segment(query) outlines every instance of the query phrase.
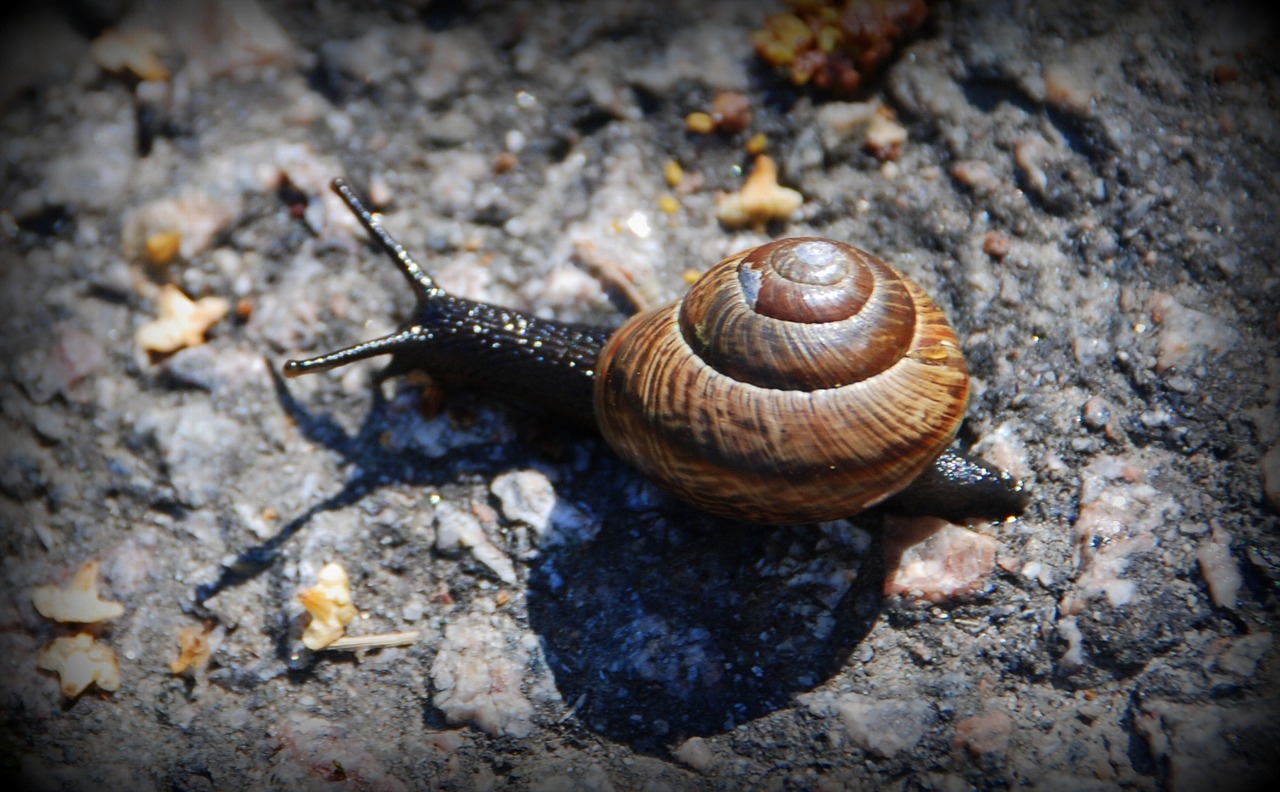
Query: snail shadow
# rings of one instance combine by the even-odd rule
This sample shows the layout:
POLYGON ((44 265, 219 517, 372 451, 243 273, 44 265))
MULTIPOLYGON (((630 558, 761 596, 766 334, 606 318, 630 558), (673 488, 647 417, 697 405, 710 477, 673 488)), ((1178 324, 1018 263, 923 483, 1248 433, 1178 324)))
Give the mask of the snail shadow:
POLYGON ((719 733, 793 704, 794 695, 816 688, 840 670, 874 624, 881 608, 884 574, 878 531, 863 532, 845 525, 769 528, 720 520, 680 507, 657 516, 613 518, 593 539, 576 546, 548 548, 535 563, 529 579, 528 609, 531 626, 540 637, 559 691, 576 722, 587 729, 651 755, 666 755, 687 737, 719 733))
POLYGON ((352 473, 337 492, 317 502, 287 522, 273 535, 261 542, 243 549, 221 567, 216 580, 197 586, 191 601, 183 603, 185 609, 203 618, 213 618, 204 603, 219 593, 242 584, 271 568, 289 540, 320 514, 353 505, 378 488, 397 483, 437 486, 458 478, 462 471, 484 468, 492 464, 492 452, 478 447, 461 448, 431 457, 407 447, 390 452, 383 441, 384 434, 396 428, 397 418, 391 405, 378 388, 372 388, 371 404, 358 428, 350 433, 326 413, 309 410, 294 397, 274 363, 267 359, 267 369, 271 376, 279 405, 308 440, 337 454, 352 473))
MULTIPOLYGON (((567 712, 566 728, 580 727, 653 755, 666 755, 687 736, 718 733, 792 704, 793 696, 821 684, 841 669, 880 613, 884 576, 879 530, 862 531, 845 523, 771 528, 717 519, 670 500, 648 514, 608 505, 637 475, 613 456, 605 453, 566 487, 570 499, 602 509, 601 528, 590 538, 549 543, 531 560, 527 600, 529 625, 540 638, 567 712)), ((288 541, 321 513, 348 507, 382 486, 398 484, 439 486, 465 475, 510 466, 499 449, 469 445, 432 458, 406 448, 388 449, 382 439, 401 420, 377 388, 360 426, 348 432, 325 413, 309 410, 292 396, 282 378, 270 366, 280 406, 308 439, 339 455, 351 473, 337 492, 320 500, 261 543, 246 548, 220 569, 218 579, 197 588, 187 610, 208 617, 205 600, 270 570, 288 541)))

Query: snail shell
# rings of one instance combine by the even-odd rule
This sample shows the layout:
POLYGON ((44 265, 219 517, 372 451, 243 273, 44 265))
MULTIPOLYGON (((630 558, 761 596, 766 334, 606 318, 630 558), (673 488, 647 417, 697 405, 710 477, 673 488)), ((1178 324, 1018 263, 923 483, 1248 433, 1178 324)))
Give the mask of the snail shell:
POLYGON ((775 241, 725 259, 706 273, 682 301, 630 319, 607 341, 596 370, 595 411, 603 435, 622 458, 677 495, 708 512, 765 523, 790 523, 842 518, 873 505, 905 488, 951 444, 964 416, 968 398, 968 371, 956 337, 939 308, 919 287, 874 256, 844 243, 814 237, 775 241))

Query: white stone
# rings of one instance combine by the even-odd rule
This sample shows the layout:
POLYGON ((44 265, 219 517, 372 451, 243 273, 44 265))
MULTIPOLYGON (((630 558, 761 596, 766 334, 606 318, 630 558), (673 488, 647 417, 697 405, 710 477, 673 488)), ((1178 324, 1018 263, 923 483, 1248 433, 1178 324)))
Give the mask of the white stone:
POLYGON ((522 522, 528 525, 541 536, 546 532, 552 512, 556 506, 557 498, 552 482, 540 471, 530 469, 507 472, 495 478, 491 485, 491 490, 501 503, 502 510, 507 519, 513 522, 522 522))
POLYGON ((433 702, 444 714, 449 723, 474 725, 492 736, 527 737, 532 731, 533 703, 523 694, 523 677, 530 658, 525 642, 508 639, 519 630, 510 618, 500 613, 490 616, 468 614, 448 625, 430 672, 435 689, 433 702))

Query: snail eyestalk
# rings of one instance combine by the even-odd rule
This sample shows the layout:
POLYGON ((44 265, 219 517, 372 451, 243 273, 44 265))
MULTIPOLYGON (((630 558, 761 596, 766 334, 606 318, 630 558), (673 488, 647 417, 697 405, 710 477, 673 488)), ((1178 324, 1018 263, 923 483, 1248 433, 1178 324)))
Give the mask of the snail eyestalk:
POLYGON ((413 290, 418 304, 409 319, 390 335, 312 358, 286 361, 281 371, 288 378, 331 369, 376 356, 392 355, 389 363, 376 377, 383 379, 416 370, 424 371, 445 386, 471 389, 522 403, 531 403, 580 425, 592 422, 592 384, 597 360, 610 332, 608 328, 543 320, 514 310, 455 296, 440 287, 381 224, 378 216, 369 211, 348 184, 340 178, 332 182, 333 189, 407 279, 413 290))
POLYGON ((414 335, 413 329, 406 329, 384 337, 364 342, 316 357, 299 360, 289 360, 284 363, 282 372, 286 378, 293 378, 306 374, 322 372, 354 362, 385 354, 393 354, 412 342, 414 335))
POLYGON ((446 294, 437 284, 434 280, 382 226, 377 216, 368 210, 344 178, 338 177, 332 181, 331 188, 344 202, 382 249, 398 266, 409 282, 419 301, 446 294))
MULTIPOLYGON (((341 199, 383 251, 397 266, 411 286, 420 305, 449 296, 381 224, 377 216, 368 209, 345 180, 339 176, 331 182, 331 188, 341 199)), ((420 334, 420 328, 403 328, 393 334, 312 358, 286 361, 282 370, 285 377, 292 378, 306 374, 326 371, 353 362, 385 354, 393 354, 411 345, 420 334)))

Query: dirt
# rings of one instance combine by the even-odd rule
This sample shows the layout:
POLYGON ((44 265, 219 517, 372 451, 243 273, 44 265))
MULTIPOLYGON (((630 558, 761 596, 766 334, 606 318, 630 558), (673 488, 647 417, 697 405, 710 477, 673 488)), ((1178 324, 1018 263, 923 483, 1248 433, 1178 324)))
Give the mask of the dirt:
POLYGON ((2 643, 3 768, 21 788, 698 789, 1245 789, 1273 775, 1280 722, 1274 641, 1280 566, 1280 293, 1275 250, 1280 168, 1276 15, 1260 5, 1170 2, 930 3, 928 20, 853 98, 799 88, 754 56, 749 36, 775 8, 766 4, 538 3, 258 4, 70 3, 5 21, 0 105, 4 158, 0 227, 2 643), (891 261, 935 297, 957 328, 975 383, 960 443, 1026 481, 1033 500, 1017 520, 942 528, 874 511, 824 524, 770 528, 713 518, 681 504, 628 470, 593 433, 520 408, 521 394, 442 393, 414 375, 377 382, 378 360, 286 382, 280 364, 390 333, 412 313, 412 294, 326 186, 341 175, 378 205, 387 228, 450 291, 550 318, 617 325, 630 302, 661 303, 684 292, 687 273, 772 237, 812 235, 850 241, 891 261), (346 567, 358 613, 347 634, 418 633, 407 647, 308 651, 299 596, 332 560, 346 567), (716 219, 717 193, 740 190, 757 132, 802 206, 760 228, 728 229, 716 219), (36 660, 43 646, 84 631, 117 657, 120 685, 67 696, 36 660), (172 352, 141 349, 137 331, 157 318, 167 282, 192 298, 225 298, 228 312, 172 352), (86 628, 37 613, 33 591, 66 583, 90 560, 99 561, 100 596, 124 605, 124 615, 86 628), (726 91, 745 93, 753 116, 742 131, 694 134, 684 120, 726 91), (896 151, 867 145, 843 101, 871 102, 907 135, 896 151), (180 632, 194 627, 212 646, 206 661, 175 674, 180 632), (114 66, 90 42, 142 27, 156 36, 115 39, 136 65, 114 66), (673 160, 685 176, 675 187, 663 173, 673 160))

